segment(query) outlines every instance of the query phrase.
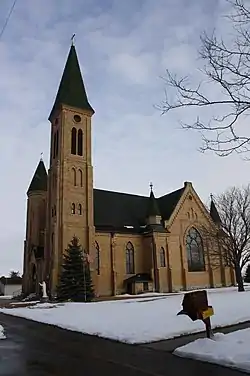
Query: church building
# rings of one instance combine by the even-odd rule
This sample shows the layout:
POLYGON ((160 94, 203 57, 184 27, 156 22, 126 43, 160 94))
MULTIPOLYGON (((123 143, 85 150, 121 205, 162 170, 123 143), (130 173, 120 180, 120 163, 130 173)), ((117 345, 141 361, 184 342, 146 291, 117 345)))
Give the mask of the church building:
POLYGON ((27 294, 40 291, 39 282, 46 281, 50 293, 54 296, 59 279, 64 251, 75 234, 79 238, 83 250, 87 251, 96 296, 112 296, 125 293, 133 294, 151 291, 162 292, 170 292, 200 288, 227 286, 235 283, 233 270, 222 262, 219 266, 213 267, 209 255, 209 244, 202 236, 200 229, 203 225, 218 226, 219 217, 215 206, 212 201, 210 213, 206 208, 195 191, 191 182, 186 182, 177 190, 156 198, 151 185, 148 197, 93 188, 93 174, 91 140, 92 136, 92 119, 95 112, 88 100, 75 48, 72 43, 57 94, 49 118, 51 124, 49 168, 47 172, 44 162, 40 160, 27 192, 27 219, 24 252, 23 292, 27 294))

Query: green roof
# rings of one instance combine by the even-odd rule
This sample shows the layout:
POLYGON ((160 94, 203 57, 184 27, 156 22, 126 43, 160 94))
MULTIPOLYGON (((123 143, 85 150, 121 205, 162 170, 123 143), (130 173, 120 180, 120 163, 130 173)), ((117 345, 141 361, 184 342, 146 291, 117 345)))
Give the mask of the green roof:
POLYGON ((28 194, 35 191, 47 191, 47 173, 43 160, 40 160, 30 184, 27 193, 28 194))
POLYGON ((90 104, 89 104, 83 80, 75 48, 73 44, 70 49, 69 53, 63 73, 59 87, 56 97, 52 110, 49 116, 50 121, 53 113, 57 109, 63 104, 78 108, 90 111, 94 114, 94 111, 90 104))

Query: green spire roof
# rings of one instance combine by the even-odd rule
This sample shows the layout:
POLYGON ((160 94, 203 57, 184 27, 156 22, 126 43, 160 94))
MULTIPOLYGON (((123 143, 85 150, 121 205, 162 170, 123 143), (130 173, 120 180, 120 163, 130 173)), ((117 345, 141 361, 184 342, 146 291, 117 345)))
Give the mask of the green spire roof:
POLYGON ((210 215, 212 219, 215 224, 220 225, 221 223, 221 219, 219 215, 218 211, 214 202, 212 198, 211 200, 210 209, 210 215))
POLYGON ((43 160, 41 159, 37 167, 31 182, 29 187, 27 193, 28 194, 35 191, 47 191, 47 173, 43 160))
POLYGON ((155 197, 151 185, 151 190, 149 199, 148 204, 147 217, 154 216, 161 216, 157 201, 155 197))
POLYGON ((73 44, 70 49, 69 53, 64 70, 59 87, 55 101, 51 112, 49 118, 50 121, 52 116, 55 109, 59 108, 63 104, 82 109, 92 111, 90 112, 94 113, 94 111, 90 104, 89 104, 83 81, 83 80, 75 48, 73 44))

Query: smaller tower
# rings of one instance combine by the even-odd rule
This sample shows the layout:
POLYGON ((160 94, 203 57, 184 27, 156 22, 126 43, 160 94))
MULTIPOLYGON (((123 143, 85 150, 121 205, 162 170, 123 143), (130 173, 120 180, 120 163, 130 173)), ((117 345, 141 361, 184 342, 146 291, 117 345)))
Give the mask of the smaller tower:
POLYGON ((221 224, 221 219, 215 204, 213 199, 213 195, 211 193, 210 198, 211 196, 210 211, 210 215, 214 223, 218 226, 222 225, 221 224))
POLYGON ((160 225, 161 225, 161 218, 162 220, 161 214, 159 209, 158 204, 153 192, 153 185, 154 184, 150 183, 150 195, 148 200, 147 219, 147 224, 151 226, 160 225))
POLYGON ((24 243, 23 279, 23 293, 28 294, 34 292, 39 292, 39 284, 43 277, 43 269, 44 247, 45 236, 46 218, 47 181, 47 173, 42 158, 39 162, 27 192, 27 208, 26 231, 26 239, 24 243))

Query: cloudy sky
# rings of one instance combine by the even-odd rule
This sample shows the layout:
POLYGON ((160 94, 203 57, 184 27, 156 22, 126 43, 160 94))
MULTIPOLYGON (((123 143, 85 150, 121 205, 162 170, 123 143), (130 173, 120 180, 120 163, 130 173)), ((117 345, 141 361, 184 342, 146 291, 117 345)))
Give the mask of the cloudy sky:
MULTIPOLYGON (((42 152, 47 165, 49 152, 49 123, 47 118, 51 109, 68 52, 72 34, 76 33, 75 42, 90 102, 96 111, 93 120, 93 158, 95 187, 146 195, 149 191, 149 181, 153 182, 156 195, 161 195, 182 186, 184 181, 192 181, 197 192, 206 204, 210 193, 219 193, 230 185, 247 183, 249 164, 241 160, 237 155, 223 159, 210 154, 200 154, 197 150, 200 145, 200 135, 180 130, 178 120, 185 120, 185 113, 173 113, 163 116, 153 107, 164 99, 164 84, 161 78, 166 68, 185 74, 194 71, 198 65, 197 54, 200 33, 204 28, 208 30, 224 24, 221 17, 225 10, 225 2, 217 0, 88 0, 71 2, 67 0, 17 0, 16 6, 6 29, 0 40, 0 121, 1 127, 0 148, 1 190, 0 201, 2 213, 0 223, 0 274, 7 274, 10 269, 21 270, 26 216, 26 191, 42 152)), ((12 0, 0 0, 0 30, 10 9, 12 0)), ((196 113, 187 115, 195 117, 196 113)))

